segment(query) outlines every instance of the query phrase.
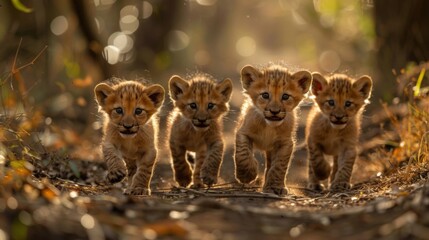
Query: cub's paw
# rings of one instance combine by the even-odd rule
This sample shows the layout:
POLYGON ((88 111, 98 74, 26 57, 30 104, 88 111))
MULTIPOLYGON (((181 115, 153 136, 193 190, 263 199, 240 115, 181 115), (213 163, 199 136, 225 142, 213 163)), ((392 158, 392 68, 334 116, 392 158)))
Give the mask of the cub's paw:
POLYGON ((258 169, 256 161, 251 161, 251 163, 247 166, 237 166, 236 171, 236 178, 239 182, 244 183, 250 183, 254 181, 257 177, 258 173, 258 169))
POLYGON ((128 190, 124 193, 127 195, 144 195, 148 196, 151 195, 151 190, 149 188, 141 187, 133 187, 135 188, 127 189, 128 190))
POLYGON ((175 180, 181 187, 185 187, 189 186, 189 185, 192 181, 192 171, 188 168, 186 168, 179 171, 176 168, 175 171, 175 180))
POLYGON ((190 187, 190 188, 195 189, 199 189, 204 188, 204 184, 200 182, 194 182, 190 187))
POLYGON ((332 184, 331 182, 330 190, 332 191, 336 191, 334 192, 348 190, 351 188, 351 184, 348 182, 334 182, 332 184))
POLYGON ((112 183, 112 184, 120 182, 124 179, 127 174, 127 172, 125 168, 117 168, 119 169, 114 169, 109 171, 107 175, 107 178, 108 182, 112 183))
POLYGON ((204 184, 208 186, 212 186, 212 185, 217 183, 217 174, 213 174, 203 170, 201 172, 201 179, 204 184))
POLYGON ((319 183, 309 183, 307 186, 307 188, 313 191, 321 192, 325 190, 325 188, 323 184, 319 183))
POLYGON ((266 193, 273 193, 280 196, 286 196, 288 194, 288 190, 286 188, 282 187, 271 187, 267 186, 263 188, 263 192, 266 193))
POLYGON ((191 175, 176 175, 175 179, 176 181, 179 185, 179 186, 184 187, 185 187, 185 188, 189 186, 189 185, 192 181, 192 179, 191 175))

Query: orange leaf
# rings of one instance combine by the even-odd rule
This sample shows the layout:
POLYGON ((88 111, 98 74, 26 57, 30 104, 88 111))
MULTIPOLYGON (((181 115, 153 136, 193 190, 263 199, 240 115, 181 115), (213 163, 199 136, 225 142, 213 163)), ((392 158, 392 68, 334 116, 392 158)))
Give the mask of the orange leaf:
POLYGON ((73 84, 75 87, 82 88, 88 87, 92 85, 93 84, 93 80, 91 76, 87 75, 84 79, 77 78, 73 80, 73 84))
POLYGON ((157 236, 164 236, 168 235, 180 237, 185 237, 189 232, 189 226, 186 225, 185 222, 179 221, 168 220, 164 220, 152 224, 146 225, 145 229, 149 229, 155 232, 157 236))
POLYGON ((45 186, 41 192, 42 192, 42 196, 49 201, 55 203, 59 201, 58 195, 59 197, 60 193, 61 192, 46 179, 43 179, 42 182, 45 186))

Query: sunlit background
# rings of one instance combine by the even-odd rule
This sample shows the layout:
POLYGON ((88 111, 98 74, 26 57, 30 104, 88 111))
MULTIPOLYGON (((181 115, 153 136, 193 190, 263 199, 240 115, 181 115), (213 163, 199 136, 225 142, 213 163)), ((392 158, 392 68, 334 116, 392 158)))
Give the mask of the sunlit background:
MULTIPOLYGON (((346 73, 352 76, 367 74, 373 76, 376 86, 372 102, 378 103, 380 98, 390 102, 395 94, 395 71, 402 71, 391 66, 381 70, 377 57, 380 45, 376 37, 376 27, 374 16, 376 2, 369 0, 252 0, 240 1, 218 0, 145 1, 139 0, 95 0, 87 1, 0 1, 1 80, 1 114, 22 114, 24 121, 19 123, 26 129, 40 129, 39 139, 45 146, 57 149, 66 149, 75 146, 95 146, 100 139, 101 124, 98 116, 93 94, 93 87, 98 83, 112 76, 130 79, 143 77, 166 87, 169 77, 174 74, 184 75, 197 71, 204 71, 220 79, 228 77, 233 79, 235 89, 231 103, 233 111, 237 110, 243 101, 238 71, 246 64, 262 65, 271 62, 283 62, 293 69, 303 68, 324 73, 346 73)), ((172 105, 167 97, 162 116, 166 116, 172 105)))

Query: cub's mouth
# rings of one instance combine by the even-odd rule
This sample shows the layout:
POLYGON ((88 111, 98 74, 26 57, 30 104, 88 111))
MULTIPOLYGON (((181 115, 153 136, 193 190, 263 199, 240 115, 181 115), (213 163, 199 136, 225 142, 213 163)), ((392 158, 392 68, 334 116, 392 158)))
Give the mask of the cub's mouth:
POLYGON ((137 133, 136 131, 126 130, 122 131, 120 131, 120 135, 125 138, 127 138, 134 137, 137 133))
POLYGON ((196 124, 194 123, 193 125, 198 128, 205 128, 209 127, 209 124, 201 123, 196 124))
POLYGON ((332 124, 337 125, 343 125, 347 124, 347 121, 331 121, 332 124))
POLYGON ((346 127, 347 123, 347 121, 330 121, 332 128, 337 129, 342 129, 346 127))
POLYGON ((137 133, 135 131, 127 130, 123 130, 125 131, 120 131, 121 134, 130 135, 137 133))
POLYGON ((284 118, 276 116, 271 116, 269 117, 265 117, 266 120, 273 121, 282 121, 284 118))

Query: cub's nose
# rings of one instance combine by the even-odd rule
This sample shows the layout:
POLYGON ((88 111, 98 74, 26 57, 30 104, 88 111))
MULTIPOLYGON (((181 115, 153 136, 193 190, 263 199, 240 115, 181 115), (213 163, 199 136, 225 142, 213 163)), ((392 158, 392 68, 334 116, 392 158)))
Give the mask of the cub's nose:
POLYGON ((280 113, 280 110, 271 110, 270 108, 270 113, 274 115, 276 115, 280 113))
POLYGON ((123 127, 128 130, 132 128, 133 126, 133 124, 127 125, 129 124, 123 124, 123 127))
POLYGON ((206 119, 202 119, 198 118, 198 122, 200 123, 204 123, 208 120, 206 119))
POLYGON ((335 118, 336 120, 340 120, 344 118, 344 115, 338 115, 340 116, 336 115, 335 114, 335 118))

